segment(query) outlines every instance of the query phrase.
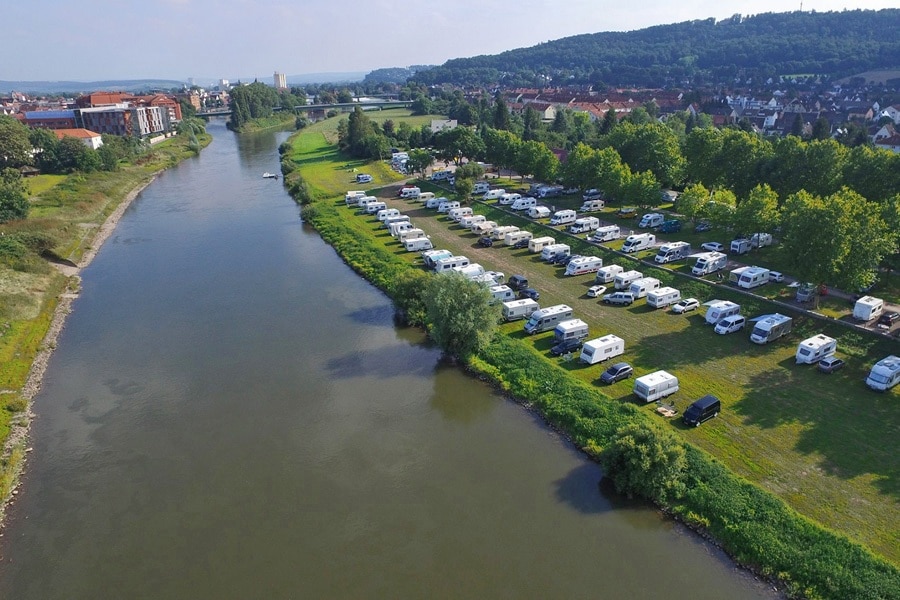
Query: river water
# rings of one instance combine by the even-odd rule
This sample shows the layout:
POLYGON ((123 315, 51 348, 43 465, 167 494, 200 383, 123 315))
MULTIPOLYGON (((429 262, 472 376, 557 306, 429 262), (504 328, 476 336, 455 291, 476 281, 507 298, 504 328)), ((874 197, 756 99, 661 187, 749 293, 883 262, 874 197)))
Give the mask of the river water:
POLYGON ((746 599, 773 595, 707 545, 642 504, 627 503, 599 487, 600 470, 543 426, 535 417, 454 368, 444 366, 419 331, 394 327, 390 300, 348 269, 314 231, 300 224, 297 208, 279 183, 260 176, 278 168, 277 148, 286 132, 236 136, 215 121, 208 126, 215 140, 200 156, 164 173, 137 198, 83 277, 83 285, 37 397, 28 471, 0 543, 0 597, 9 599, 102 598, 635 598, 746 599))

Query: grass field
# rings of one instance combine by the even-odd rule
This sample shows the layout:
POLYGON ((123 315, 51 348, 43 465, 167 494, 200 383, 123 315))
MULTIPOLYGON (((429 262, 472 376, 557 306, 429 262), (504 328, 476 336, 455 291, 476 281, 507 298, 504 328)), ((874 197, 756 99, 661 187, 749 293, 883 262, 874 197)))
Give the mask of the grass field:
MULTIPOLYGON (((699 314, 680 316, 650 309, 641 301, 628 308, 608 307, 584 296, 592 277, 565 278, 560 269, 543 264, 527 252, 500 246, 484 249, 475 246, 476 237, 415 203, 399 200, 388 189, 382 194, 431 235, 436 247, 446 247, 492 269, 526 274, 542 294, 541 305, 566 302, 591 326, 591 337, 613 332, 626 339, 626 355, 621 358, 632 363, 639 375, 662 367, 678 376, 682 387, 675 400, 679 409, 706 392, 723 399, 724 410, 720 418, 697 429, 686 429, 676 419, 667 424, 674 432, 723 461, 730 468, 779 496, 801 513, 864 544, 900 565, 900 463, 893 449, 900 434, 899 389, 887 394, 872 393, 861 383, 870 364, 898 348, 895 343, 796 314, 794 331, 788 338, 762 348, 749 343, 746 332, 725 336, 715 336, 699 314), (848 360, 848 368, 833 375, 821 375, 812 367, 793 364, 797 341, 820 331, 839 339, 839 354, 848 360)), ((327 138, 316 128, 329 122, 308 128, 299 138, 294 158, 305 162, 303 174, 310 184, 329 196, 340 196, 352 186, 346 160, 327 146, 327 138)), ((541 351, 546 359, 619 402, 634 402, 629 381, 601 389, 596 381, 603 367, 548 357, 551 332, 528 338, 521 333, 521 323, 504 325, 502 330, 541 351)), ((673 274, 660 271, 661 280, 705 301, 716 297, 735 299, 744 306, 744 314, 776 311, 762 300, 746 298, 726 286, 678 281, 673 274)), ((355 216, 351 209, 339 207, 348 214, 347 225, 380 241, 386 249, 414 263, 416 256, 405 252, 370 218, 355 216)), ((524 220, 476 202, 476 212, 504 224, 518 224, 524 220)), ((396 179, 378 171, 380 164, 366 167, 380 187, 396 179)), ((616 254, 593 248, 609 264, 631 261, 616 254)), ((529 222, 527 228, 539 232, 541 227, 529 222)), ((639 269, 649 274, 653 268, 643 265, 639 269)), ((652 414, 652 405, 639 408, 652 414)))

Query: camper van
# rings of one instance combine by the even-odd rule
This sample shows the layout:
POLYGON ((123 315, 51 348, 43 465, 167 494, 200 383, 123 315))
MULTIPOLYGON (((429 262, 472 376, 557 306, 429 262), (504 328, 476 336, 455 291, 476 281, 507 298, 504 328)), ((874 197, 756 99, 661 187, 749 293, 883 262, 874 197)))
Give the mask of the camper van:
POLYGON ((682 418, 683 422, 687 425, 696 427, 708 420, 716 417, 721 410, 721 402, 716 396, 710 395, 705 395, 690 405, 685 411, 682 418))
POLYGON ((489 190, 482 196, 482 200, 487 201, 500 199, 506 192, 505 189, 492 189, 494 190, 489 190))
POLYGON ((632 293, 635 299, 645 297, 649 293, 660 288, 660 282, 658 279, 651 277, 644 277, 631 283, 628 290, 632 293))
POLYGON ((569 227, 570 233, 577 234, 597 230, 600 226, 600 222, 598 218, 594 217, 585 217, 574 220, 576 221, 569 227))
POLYGON ((537 206, 537 200, 532 197, 522 197, 512 202, 511 209, 516 211, 527 210, 537 206))
POLYGON ((523 299, 513 300, 502 303, 502 316, 507 322, 530 317, 533 312, 540 309, 538 303, 533 299, 523 299))
POLYGON ((419 199, 421 192, 420 188, 416 187, 408 187, 401 190, 400 198, 407 199, 419 199))
POLYGON ((433 171, 431 177, 431 181, 444 181, 448 179, 452 174, 452 172, 447 170, 439 170, 437 171, 433 171))
POLYGON ((422 229, 417 228, 413 228, 403 231, 399 232, 397 237, 400 242, 404 243, 408 240, 423 237, 427 237, 425 233, 422 229))
POLYGON ((471 216, 473 214, 473 209, 470 207, 458 207, 452 209, 448 211, 448 216, 452 221, 459 222, 463 217, 467 216, 471 216))
POLYGON ((616 240, 620 238, 620 228, 615 225, 611 225, 607 226, 603 226, 598 228, 589 236, 588 241, 598 243, 616 240))
POLYGON ((530 334, 533 334, 554 329, 560 322, 570 319, 573 313, 572 308, 564 304, 560 304, 537 310, 533 312, 524 326, 524 331, 530 334))
POLYGON ((515 193, 505 193, 500 196, 498 200, 498 204, 503 205, 511 205, 517 200, 522 198, 521 194, 515 193))
POLYGON ((643 274, 641 272, 634 270, 630 270, 621 272, 614 277, 614 286, 616 290, 627 290, 633 282, 643 278, 643 274))
POLYGON ((378 211, 386 209, 387 207, 386 203, 382 201, 376 201, 374 202, 368 202, 365 208, 365 212, 370 215, 375 215, 378 211))
POLYGON ((737 283, 738 287, 745 289, 752 289, 768 283, 770 278, 770 273, 768 269, 761 267, 752 266, 742 271, 737 283))
POLYGON ((359 183, 369 183, 373 181, 373 177, 371 175, 367 174, 357 174, 356 177, 356 182, 359 183))
POLYGON ((727 264, 728 259, 726 254, 718 252, 708 252, 695 255, 696 262, 692 269, 692 274, 696 276, 702 276, 716 272, 724 268, 727 264))
POLYGON ((554 238, 547 236, 530 239, 528 248, 530 252, 537 253, 541 252, 545 246, 552 245, 556 243, 554 238))
POLYGON ((596 273, 603 265, 602 258, 590 256, 582 256, 571 260, 566 268, 565 275, 570 276, 580 275, 590 273, 596 273))
POLYGON ((598 211, 602 210, 605 206, 605 201, 601 199, 593 199, 589 200, 585 200, 579 210, 581 212, 591 212, 598 211))
POLYGON ((563 225, 573 223, 577 219, 577 215, 576 211, 567 209, 558 211, 551 216, 550 225, 552 226, 563 225))
POLYGON ((657 254, 654 258, 654 261, 659 264, 664 264, 675 261, 685 259, 691 252, 691 247, 689 243, 681 241, 668 243, 661 246, 658 250, 657 254))
POLYGON ((535 195, 540 198, 545 198, 554 197, 558 196, 562 194, 564 189, 563 186, 555 185, 548 185, 540 187, 537 191, 535 195))
POLYGON ((432 192, 421 192, 416 199, 421 202, 426 202, 431 199, 435 198, 435 194, 432 192))
POLYGON ((541 252, 541 260, 548 261, 555 259, 558 255, 570 255, 571 251, 569 246, 565 244, 551 244, 544 247, 541 252))
POLYGON ((513 246, 520 242, 524 240, 529 240, 529 244, 533 236, 532 232, 519 230, 514 232, 507 233, 504 238, 504 243, 509 246, 513 246))
POLYGON ((528 217, 534 219, 541 219, 550 217, 551 213, 550 209, 544 206, 535 206, 528 209, 528 217))
POLYGON ((444 249, 437 249, 433 250, 429 250, 421 252, 425 266, 430 269, 434 268, 437 261, 443 258, 448 258, 453 256, 451 251, 444 249))
POLYGON ((460 207, 460 203, 457 201, 444 200, 439 204, 437 208, 437 212, 442 213, 449 213, 450 210, 460 207))
POLYGON ((885 391, 890 389, 900 381, 900 357, 894 355, 890 355, 875 364, 872 368, 866 380, 866 385, 870 388, 877 391, 885 391))
POLYGON ((595 283, 606 284, 613 282, 618 274, 623 272, 624 268, 618 265, 609 265, 598 269, 595 279, 595 283))
POLYGON ((708 308, 705 317, 706 324, 715 325, 724 318, 740 313, 740 305, 730 301, 724 300, 712 300, 703 304, 708 308))
POLYGON ((472 214, 461 218, 459 222, 460 226, 466 229, 472 229, 476 224, 488 221, 484 215, 476 215, 472 214))
POLYGON ((757 344, 765 344, 773 341, 789 333, 792 327, 792 318, 776 313, 769 315, 763 315, 750 320, 755 322, 755 325, 750 336, 750 340, 757 344))
POLYGON ((624 354, 624 340, 616 335, 610 334, 585 342, 580 357, 581 361, 590 365, 599 363, 620 355, 624 354))
POLYGON ((359 198, 367 196, 364 191, 348 191, 345 195, 345 203, 348 205, 357 205, 359 198))
POLYGON ((671 287, 662 287, 647 294, 647 304, 654 308, 663 308, 669 305, 677 302, 681 299, 681 295, 680 291, 671 287))
POLYGON ((497 226, 491 231, 490 236, 493 240, 500 241, 504 240, 506 235, 509 233, 519 232, 519 228, 516 226, 511 226, 497 226))
POLYGON ((487 181, 476 181, 474 185, 472 192, 474 194, 484 194, 490 191, 490 187, 487 181))
POLYGON ((646 402, 652 402, 661 399, 677 392, 679 389, 678 378, 663 370, 636 378, 634 384, 633 393, 646 402))
POLYGON ((856 301, 853 311, 853 317, 858 320, 867 322, 877 318, 882 314, 884 306, 884 300, 868 296, 863 296, 856 301))
POLYGON ((554 341, 557 343, 572 339, 582 340, 588 337, 588 325, 581 319, 574 318, 559 322, 554 329, 554 341))
POLYGON ((407 252, 422 251, 433 249, 433 245, 430 239, 426 237, 421 237, 417 238, 409 239, 404 242, 404 246, 407 252))
POLYGON ((442 258, 435 261, 434 271, 437 273, 443 273, 452 272, 454 268, 471 264, 468 258, 464 256, 452 256, 450 257, 442 258))
POLYGON ((516 294, 511 288, 506 285, 497 285, 488 287, 493 298, 493 302, 502 302, 511 301, 516 299, 516 294))
POLYGON ((380 210, 375 214, 377 218, 380 222, 384 222, 387 218, 396 217, 401 214, 399 209, 393 208, 388 208, 380 210))
POLYGON ((656 241, 655 235, 647 233, 641 234, 632 234, 627 237, 622 248, 622 252, 631 253, 648 248, 654 245, 656 241))
POLYGON ((813 364, 824 358, 835 354, 836 350, 836 340, 823 334, 818 335, 805 339, 799 343, 795 356, 796 364, 813 364))
POLYGON ((638 226, 641 228, 655 228, 661 226, 665 220, 665 216, 660 213, 648 213, 643 215, 640 221, 638 226))
POLYGON ((715 325, 714 330, 715 334, 726 335, 741 330, 746 325, 746 318, 738 313, 733 315, 729 316, 722 319, 715 325))

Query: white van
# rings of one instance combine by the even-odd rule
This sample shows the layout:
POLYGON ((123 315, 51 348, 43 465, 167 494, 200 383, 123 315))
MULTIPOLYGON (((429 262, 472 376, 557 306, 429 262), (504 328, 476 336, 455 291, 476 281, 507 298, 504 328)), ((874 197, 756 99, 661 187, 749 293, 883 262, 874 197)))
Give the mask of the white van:
POLYGON ((422 202, 426 202, 431 199, 435 198, 435 194, 432 192, 422 192, 417 196, 418 201, 422 202))
POLYGON ((733 314, 733 315, 723 318, 715 325, 714 330, 716 334, 724 335, 740 331, 746 325, 746 318, 739 314, 733 314))
POLYGON ((371 175, 367 174, 357 174, 356 177, 356 182, 359 183, 368 183, 373 181, 373 177, 371 175))
POLYGON ((493 221, 482 221, 484 222, 477 223, 471 228, 472 232, 478 235, 490 235, 497 226, 497 223, 493 221))
POLYGON ((515 193, 505 193, 500 196, 498 200, 498 204, 503 205, 512 205, 516 201, 522 198, 521 194, 515 193))
POLYGON ((539 219, 546 218, 550 217, 551 212, 550 209, 545 206, 535 206, 528 209, 528 217, 534 219, 539 219))
POLYGON ((620 355, 624 353, 624 340, 621 338, 612 334, 606 335, 584 343, 580 357, 581 361, 592 365, 620 355))
POLYGON ((572 259, 566 267, 565 275, 569 276, 573 276, 597 272, 603 265, 603 261, 600 257, 585 256, 572 259))
POLYGON ((624 271, 624 268, 618 265, 609 265, 598 269, 595 279, 595 283, 607 284, 613 282, 616 276, 624 271))
POLYGON ((547 236, 542 236, 544 237, 533 238, 529 241, 529 245, 528 247, 530 252, 537 253, 541 252, 545 246, 551 245, 556 243, 555 239, 551 237, 547 236))
POLYGON ((605 201, 601 199, 593 199, 591 200, 585 200, 583 204, 579 210, 581 212, 591 212, 598 211, 602 210, 605 206, 605 201))
POLYGON ((366 213, 372 215, 377 214, 378 211, 386 209, 387 207, 386 203, 382 201, 377 201, 375 202, 368 202, 365 209, 366 213))
POLYGON ((510 233, 518 232, 520 229, 515 226, 498 226, 493 229, 491 233, 491 238, 498 241, 504 240, 506 235, 510 233))
POLYGON ((589 236, 588 240, 595 243, 599 243, 619 239, 620 235, 620 228, 615 225, 610 225, 608 226, 603 226, 598 228, 589 236))
POLYGON ((421 193, 420 188, 416 187, 410 187, 402 189, 400 197, 404 199, 418 199, 421 193))
POLYGON ((680 291, 671 287, 662 287, 647 294, 647 304, 654 308, 662 308, 675 303, 681 300, 681 295, 680 291))
POLYGON ((507 322, 530 317, 531 314, 540 308, 537 302, 532 299, 527 298, 525 299, 514 300, 502 303, 502 313, 503 317, 507 322))
POLYGON ((404 246, 407 252, 424 251, 433 249, 433 245, 430 239, 426 237, 419 237, 404 241, 404 246))
POLYGON ((600 222, 598 218, 594 217, 583 217, 575 220, 575 221, 569 228, 570 233, 577 234, 597 230, 600 226, 600 222))
POLYGON ((415 238, 427 237, 425 233, 422 229, 416 228, 410 228, 412 229, 407 229, 398 233, 398 240, 402 243, 415 238))
POLYGON ((505 189, 492 189, 494 190, 489 190, 483 195, 482 200, 486 201, 499 199, 506 193, 505 189))
POLYGON ((658 279, 651 277, 646 277, 637 280, 631 283, 629 290, 633 295, 635 299, 645 297, 649 293, 660 288, 660 282, 658 279))
POLYGON ((524 240, 532 240, 533 236, 533 232, 519 230, 519 231, 510 232, 505 235, 504 241, 507 246, 513 246, 518 243, 524 240))
POLYGON ((614 286, 616 290, 627 290, 633 282, 643 278, 643 274, 641 272, 634 270, 630 270, 621 272, 614 277, 614 286))
POLYGON ((724 318, 739 314, 741 306, 731 301, 723 300, 712 300, 703 304, 708 307, 705 317, 706 324, 714 325, 718 324, 724 318))
POLYGON ((484 222, 488 219, 483 215, 473 215, 475 214, 462 217, 459 222, 460 226, 466 229, 472 229, 476 224, 484 222))
POLYGON ((532 197, 523 197, 514 201, 510 209, 518 211, 529 209, 537 206, 537 200, 532 197))
POLYGON ((797 364, 813 364, 826 357, 835 354, 836 350, 836 340, 823 334, 818 335, 808 338, 800 342, 797 349, 795 357, 797 364))
POLYGON ((493 298, 492 302, 503 302, 515 300, 516 296, 514 291, 506 285, 497 285, 488 287, 493 298))
POLYGON ((452 221, 459 222, 464 216, 470 216, 475 213, 473 213, 473 209, 470 207, 458 207, 452 209, 448 211, 448 216, 452 221))
POLYGON ((383 222, 389 218, 401 216, 399 209, 393 208, 387 208, 385 209, 379 210, 376 214, 377 219, 381 222, 383 222))
POLYGON ((437 211, 440 213, 447 213, 451 210, 455 208, 460 208, 460 202, 456 201, 445 200, 438 205, 437 211))
POLYGON ((635 381, 633 391, 635 395, 649 403, 663 398, 675 393, 679 390, 678 378, 663 370, 639 377, 635 381))
POLYGON ((627 237, 622 248, 622 252, 631 253, 648 248, 654 245, 656 241, 655 235, 648 233, 643 233, 641 234, 632 234, 627 237))
POLYGON ((641 228, 653 228, 661 226, 665 220, 665 216, 660 213, 648 213, 643 215, 640 221, 638 226, 641 228))
POLYGON ((550 261, 560 255, 570 255, 571 251, 569 246, 565 244, 551 244, 544 247, 541 252, 541 259, 545 261, 550 261))
POLYGON ((567 209, 559 211, 553 214, 550 221, 550 225, 554 226, 572 223, 577 220, 577 215, 576 211, 567 209))
POLYGON ((435 261, 434 271, 437 273, 443 273, 452 272, 457 267, 469 266, 470 262, 468 258, 464 256, 452 256, 450 257, 442 258, 435 261))

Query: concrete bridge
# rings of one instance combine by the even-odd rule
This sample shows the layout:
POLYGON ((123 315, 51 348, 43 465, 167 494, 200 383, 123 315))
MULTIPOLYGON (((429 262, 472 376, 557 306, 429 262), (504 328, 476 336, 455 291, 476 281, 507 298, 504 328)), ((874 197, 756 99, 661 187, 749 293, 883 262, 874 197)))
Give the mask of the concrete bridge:
MULTIPOLYGON (((362 103, 356 102, 328 104, 312 104, 293 106, 294 112, 307 112, 317 110, 321 110, 326 111, 334 109, 344 112, 351 112, 356 106, 360 106, 365 111, 376 110, 380 110, 392 108, 407 108, 411 106, 412 101, 404 101, 397 100, 373 103, 362 103)), ((201 117, 226 116, 230 115, 233 111, 229 108, 197 111, 196 116, 201 117)), ((275 111, 282 110, 281 107, 274 107, 275 111)))

